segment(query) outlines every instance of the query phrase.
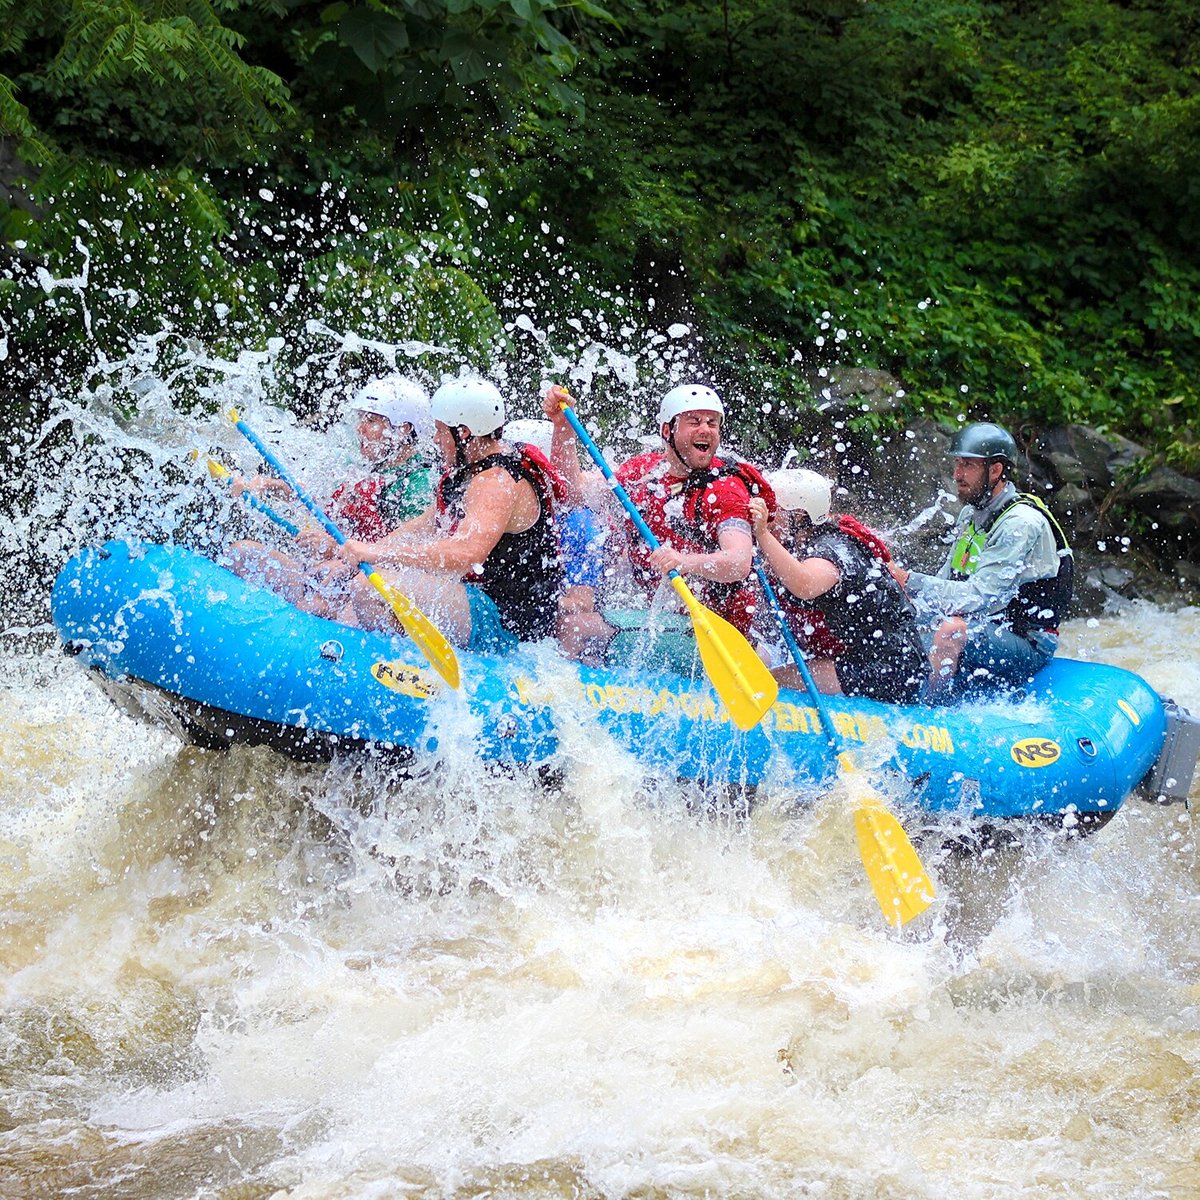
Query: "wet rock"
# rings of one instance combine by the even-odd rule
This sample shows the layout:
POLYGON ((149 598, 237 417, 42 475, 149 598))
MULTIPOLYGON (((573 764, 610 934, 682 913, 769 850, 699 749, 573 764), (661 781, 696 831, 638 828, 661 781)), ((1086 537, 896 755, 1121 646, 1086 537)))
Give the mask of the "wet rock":
POLYGON ((1182 583, 1192 588, 1200 588, 1200 563, 1193 562, 1186 560, 1178 560, 1174 565, 1174 575, 1182 583))
POLYGON ((1081 535, 1095 531, 1098 524, 1098 507, 1091 493, 1077 482, 1066 482, 1049 496, 1048 506, 1063 525, 1068 538, 1073 542, 1081 535))
POLYGON ((871 369, 837 367, 807 375, 806 382, 811 389, 819 411, 844 415, 856 415, 868 412, 880 414, 898 413, 903 406, 905 393, 900 381, 886 371, 871 369))
POLYGON ((1132 583, 1135 578, 1134 572, 1122 567, 1114 566, 1106 566, 1088 574, 1090 578, 1096 578, 1101 585, 1118 591, 1132 583))
POLYGON ((1066 487, 1079 487, 1080 492, 1084 490, 1081 485, 1087 483, 1087 474, 1083 464, 1070 455, 1058 452, 1054 452, 1046 456, 1046 461, 1051 471, 1051 477, 1061 480, 1066 487))
POLYGON ((1200 481, 1190 478, 1171 468, 1162 466, 1155 468, 1127 490, 1130 500, 1138 509, 1184 511, 1190 516, 1197 516, 1196 506, 1200 504, 1200 481))
MULTIPOLYGON (((856 490, 871 502, 877 516, 886 523, 903 523, 936 502, 942 493, 957 508, 951 493, 945 491, 950 487, 952 470, 948 454, 951 435, 931 421, 920 421, 907 430, 881 441, 875 446, 869 471, 870 491, 860 486, 856 490)), ((939 531, 946 523, 938 521, 939 531)))
POLYGON ((1028 447, 1030 466, 1055 486, 1072 483, 1094 490, 1106 490, 1113 487, 1120 473, 1145 456, 1147 452, 1142 446, 1118 435, 1106 435, 1083 424, 1043 430, 1028 447))

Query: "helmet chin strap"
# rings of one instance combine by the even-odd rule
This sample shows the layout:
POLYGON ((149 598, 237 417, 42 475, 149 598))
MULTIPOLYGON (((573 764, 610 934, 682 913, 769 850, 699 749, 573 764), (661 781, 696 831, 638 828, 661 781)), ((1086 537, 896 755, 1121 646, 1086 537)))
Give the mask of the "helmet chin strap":
POLYGON ((665 441, 678 460, 682 463, 683 461, 678 451, 675 441, 675 430, 676 422, 673 418, 667 425, 667 435, 665 441))
POLYGON ((451 426, 450 431, 455 447, 456 455, 455 464, 458 469, 467 465, 466 446, 470 439, 470 435, 463 435, 461 426, 451 426))
POLYGON ((668 433, 665 439, 664 439, 677 459, 688 474, 694 473, 699 469, 690 467, 679 452, 675 440, 675 431, 677 422, 677 418, 673 418, 667 425, 668 433))

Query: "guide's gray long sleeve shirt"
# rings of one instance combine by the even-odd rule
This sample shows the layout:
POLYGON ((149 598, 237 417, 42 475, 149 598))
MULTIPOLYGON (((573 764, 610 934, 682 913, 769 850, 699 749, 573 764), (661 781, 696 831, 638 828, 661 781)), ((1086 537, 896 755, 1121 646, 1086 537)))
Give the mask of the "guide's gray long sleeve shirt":
POLYGON ((950 580, 954 546, 972 520, 977 528, 1018 493, 1011 481, 981 509, 966 504, 960 513, 951 536, 951 551, 935 576, 911 571, 906 585, 921 618, 940 620, 950 615, 993 617, 1002 613, 1023 583, 1056 576, 1060 563, 1053 532, 1047 519, 1030 504, 1015 505, 989 532, 977 558, 975 571, 964 580, 950 580))

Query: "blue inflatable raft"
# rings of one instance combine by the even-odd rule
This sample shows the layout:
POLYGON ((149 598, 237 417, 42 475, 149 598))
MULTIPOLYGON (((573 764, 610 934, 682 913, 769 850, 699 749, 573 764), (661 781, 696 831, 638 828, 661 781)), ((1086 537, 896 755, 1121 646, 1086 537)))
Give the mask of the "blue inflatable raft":
MULTIPOLYGON (((408 639, 349 628, 302 612, 184 547, 113 542, 71 557, 58 575, 52 591, 52 614, 63 643, 131 712, 170 724, 183 737, 209 747, 241 742, 268 744, 302 759, 326 757, 339 747, 378 747, 420 759, 450 728, 471 730, 476 751, 484 761, 533 767, 553 766, 566 720, 593 724, 595 753, 625 751, 648 773, 750 789, 766 786, 814 796, 830 786, 838 774, 812 702, 805 693, 784 691, 759 727, 744 733, 735 728, 705 678, 580 667, 543 645, 500 659, 460 652, 463 690, 448 690, 408 639)), ((1173 711, 1139 676, 1111 666, 1057 659, 1020 695, 956 708, 888 705, 864 699, 829 697, 831 716, 844 741, 893 799, 940 819, 956 815, 969 819, 1036 818, 1079 830, 1101 825, 1137 787, 1165 791, 1162 756, 1173 711)), ((1171 784, 1186 797, 1191 771, 1171 784)))

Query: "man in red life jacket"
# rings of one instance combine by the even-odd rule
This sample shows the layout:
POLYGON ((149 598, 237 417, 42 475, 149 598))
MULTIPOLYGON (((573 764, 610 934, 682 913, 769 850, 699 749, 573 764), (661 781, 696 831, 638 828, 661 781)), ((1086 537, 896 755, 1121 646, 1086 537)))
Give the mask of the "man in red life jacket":
MULTIPOLYGON (((310 549, 350 564, 371 562, 383 577, 422 608, 453 643, 483 652, 506 653, 522 640, 537 640, 555 632, 562 575, 553 511, 555 500, 566 496, 566 488, 542 453, 526 445, 516 449, 501 439, 507 411, 501 393, 490 382, 477 378, 460 378, 442 385, 431 399, 435 441, 446 466, 427 510, 375 543, 351 538, 340 548, 321 530, 300 535, 310 549)), ((366 628, 396 630, 394 613, 365 578, 358 578, 351 588, 351 606, 341 618, 366 628)))
MULTIPOLYGON (((428 506, 432 493, 433 471, 428 450, 434 427, 428 394, 418 383, 396 374, 368 381, 351 402, 361 457, 371 473, 339 484, 328 503, 331 517, 348 534, 365 541, 377 541, 428 506)), ((302 554, 288 553, 256 541, 244 540, 232 544, 226 557, 234 573, 270 587, 301 609, 335 620, 348 599, 348 585, 355 572, 345 564, 329 562, 315 563, 302 554)), ((263 475, 233 481, 234 495, 246 491, 262 499, 293 499, 290 487, 278 478, 263 475)))
MULTIPOLYGON (((652 552, 630 522, 626 527, 631 572, 646 601, 654 605, 662 595, 674 606, 674 591, 659 587, 671 569, 683 575, 699 600, 744 633, 748 633, 760 598, 750 579, 753 555, 749 505, 752 490, 762 494, 773 510, 775 498, 757 468, 717 457, 725 411, 721 399, 711 387, 691 382, 670 389, 660 400, 657 423, 664 447, 639 454, 619 466, 614 472, 661 546, 652 552)), ((573 501, 585 503, 598 512, 619 512, 601 472, 581 472, 573 433, 560 411, 563 389, 550 388, 543 401, 544 414, 556 424, 551 459, 566 481, 573 501)))

